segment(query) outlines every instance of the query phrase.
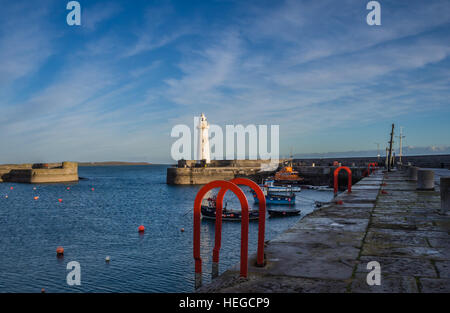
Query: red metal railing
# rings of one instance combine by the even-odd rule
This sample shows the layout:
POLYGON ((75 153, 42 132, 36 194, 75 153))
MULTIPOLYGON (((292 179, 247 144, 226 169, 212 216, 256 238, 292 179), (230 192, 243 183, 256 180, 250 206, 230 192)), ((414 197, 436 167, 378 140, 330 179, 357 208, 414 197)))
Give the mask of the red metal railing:
POLYGON ((258 258, 257 263, 262 266, 264 263, 264 251, 265 207, 265 197, 258 185, 247 179, 239 178, 231 181, 214 181, 207 184, 200 189, 196 196, 194 203, 194 227, 193 254, 195 261, 195 288, 201 287, 202 281, 202 260, 200 256, 200 231, 201 209, 201 203, 203 198, 208 191, 217 188, 221 188, 217 197, 216 204, 216 219, 215 246, 213 252, 213 274, 217 274, 218 270, 218 265, 221 242, 222 210, 224 194, 230 189, 239 199, 241 206, 241 249, 240 276, 247 277, 248 267, 248 239, 249 217, 248 201, 244 193, 236 184, 246 185, 252 188, 256 193, 260 202, 260 207, 258 245, 258 258))
MULTIPOLYGON (((229 181, 237 185, 244 185, 249 187, 254 190, 259 201, 259 214, 258 237, 257 260, 257 266, 264 266, 264 245, 265 227, 266 205, 265 197, 260 187, 254 182, 245 178, 236 178, 229 181)), ((219 192, 217 197, 216 208, 215 240, 215 244, 213 252, 213 265, 212 276, 214 277, 218 276, 218 267, 221 244, 222 213, 222 209, 223 199, 228 189, 222 188, 219 192)), ((241 267, 244 262, 241 257, 241 267)))
POLYGON ((339 172, 343 169, 347 171, 348 175, 348 193, 351 193, 352 181, 352 173, 349 167, 343 166, 339 167, 334 171, 334 194, 336 197, 338 190, 338 176, 339 172))
POLYGON ((367 172, 368 170, 368 175, 371 175, 371 172, 372 174, 375 169, 376 169, 377 165, 376 163, 369 163, 368 166, 367 172), (371 169, 372 166, 372 171, 371 169))

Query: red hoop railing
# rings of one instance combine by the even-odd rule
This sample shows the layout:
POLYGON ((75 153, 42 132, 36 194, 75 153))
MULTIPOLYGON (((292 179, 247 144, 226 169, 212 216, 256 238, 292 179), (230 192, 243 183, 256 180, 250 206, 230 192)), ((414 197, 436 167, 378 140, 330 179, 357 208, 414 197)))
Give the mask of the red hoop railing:
POLYGON ((348 174, 348 193, 351 193, 352 181, 352 173, 349 167, 343 166, 339 167, 334 171, 334 194, 336 197, 338 190, 338 175, 341 170, 346 170, 348 174))
POLYGON ((209 183, 202 187, 197 194, 194 203, 194 219, 193 224, 194 228, 193 241, 193 254, 195 261, 195 288, 201 287, 202 281, 202 260, 200 254, 200 232, 201 210, 201 202, 206 193, 212 189, 219 188, 224 191, 221 201, 216 201, 216 228, 217 226, 218 216, 221 225, 223 196, 227 190, 231 190, 239 199, 241 206, 241 253, 240 276, 247 277, 248 267, 248 238, 249 216, 248 202, 246 197, 242 190, 234 183, 226 181, 218 181, 218 180, 209 183), (217 203, 219 204, 220 210, 220 214, 218 215, 217 203))
POLYGON ((377 164, 375 163, 369 163, 368 166, 368 170, 367 168, 368 175, 372 175, 370 174, 374 172, 373 171, 375 171, 377 164), (371 169, 372 166, 372 170, 371 169))
MULTIPOLYGON (((259 186, 254 182, 245 178, 236 178, 229 181, 237 185, 244 185, 249 187, 254 190, 259 201, 259 215, 258 236, 257 259, 257 266, 264 267, 264 245, 265 227, 266 205, 265 197, 263 192, 259 186)), ((223 199, 228 189, 222 188, 219 192, 217 197, 216 206, 215 240, 215 245, 213 251, 213 264, 212 277, 218 277, 218 267, 221 244, 223 199)), ((241 267, 243 263, 241 258, 241 267)))

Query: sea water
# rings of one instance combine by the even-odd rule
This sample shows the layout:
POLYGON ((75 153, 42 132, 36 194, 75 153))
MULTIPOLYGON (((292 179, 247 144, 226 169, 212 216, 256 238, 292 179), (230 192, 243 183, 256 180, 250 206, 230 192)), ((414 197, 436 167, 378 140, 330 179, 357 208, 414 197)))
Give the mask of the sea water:
MULTIPOLYGON (((193 230, 193 201, 200 186, 170 186, 165 183, 167 165, 145 166, 115 166, 79 167, 79 176, 85 178, 77 183, 36 185, 8 183, 0 183, 0 292, 41 292, 42 287, 48 292, 192 292, 194 287, 193 230), (80 264, 81 286, 69 286, 65 278, 70 271, 66 265, 73 260, 80 264), (58 258, 55 251, 58 246, 65 248, 64 257, 58 258), (145 225, 145 231, 142 235, 138 231, 138 225, 145 225), (104 262, 108 255, 111 261, 104 262)), ((315 209, 313 200, 330 201, 332 197, 331 192, 303 190, 297 196, 295 207, 303 210, 300 216, 277 218, 267 217, 265 239, 269 241, 293 225, 306 214, 315 209)), ((220 273, 240 261, 240 222, 223 222, 222 247, 220 257, 220 273)), ((201 247, 202 251, 204 283, 210 282, 212 250, 214 243, 214 221, 202 220, 201 229, 201 247)), ((256 252, 258 222, 250 222, 249 237, 249 254, 256 252)), ((226 196, 228 208, 239 209, 239 201, 229 192, 226 196)), ((249 190, 243 186, 251 208, 258 209, 249 190)))

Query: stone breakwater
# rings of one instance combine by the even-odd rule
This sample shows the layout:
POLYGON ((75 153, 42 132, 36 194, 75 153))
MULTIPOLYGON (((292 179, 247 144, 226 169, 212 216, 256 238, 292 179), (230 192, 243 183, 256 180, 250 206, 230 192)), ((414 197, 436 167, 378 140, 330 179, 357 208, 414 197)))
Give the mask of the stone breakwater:
POLYGON ((196 161, 190 160, 183 160, 178 162, 177 167, 172 167, 167 169, 167 176, 166 180, 167 184, 176 185, 191 185, 206 184, 215 180, 230 180, 239 177, 250 177, 259 183, 260 181, 274 172, 261 172, 261 164, 268 164, 270 161, 252 160, 213 160, 205 167, 196 167, 196 161))
MULTIPOLYGON (((363 179, 353 187, 351 194, 343 193, 335 199, 344 201, 341 205, 333 203, 315 211, 300 221, 293 227, 275 239, 266 243, 265 252, 267 264, 264 268, 255 267, 255 257, 250 258, 248 279, 239 278, 239 264, 228 270, 209 284, 200 288, 198 292, 353 292, 450 292, 450 216, 440 212, 439 184, 434 191, 416 191, 416 182, 410 180, 405 172, 399 171, 389 173, 378 171, 372 175, 363 179), (367 264, 372 261, 377 261, 381 267, 381 285, 368 285, 366 281, 368 273, 367 264)), ((448 170, 443 176, 449 176, 448 170)))
POLYGON ((60 163, 38 164, 16 164, 0 165, 0 182, 30 183, 53 183, 74 182, 79 180, 78 173, 78 164, 74 162, 64 162, 60 163))
MULTIPOLYGON (((251 179, 258 183, 262 183, 263 179, 274 175, 276 171, 262 171, 261 168, 269 161, 253 160, 214 160, 205 167, 196 167, 196 161, 189 160, 187 161, 179 161, 177 167, 172 167, 167 169, 167 184, 178 185, 187 185, 206 184, 215 180, 230 180, 239 177, 246 177, 251 179)), ((321 186, 325 185, 329 186, 333 186, 334 172, 337 166, 295 166, 293 169, 299 172, 300 176, 304 178, 303 184, 321 186)), ((359 181, 367 170, 367 165, 357 167, 351 166, 353 184, 359 181)), ((341 172, 338 177, 340 186, 346 186, 347 180, 347 173, 341 172)))
POLYGON ((176 185, 195 185, 206 184, 215 180, 230 180, 239 177, 255 177, 254 180, 260 182, 264 176, 262 173, 258 175, 260 168, 231 167, 227 168, 167 168, 167 184, 176 185), (260 179, 256 178, 260 176, 260 179))

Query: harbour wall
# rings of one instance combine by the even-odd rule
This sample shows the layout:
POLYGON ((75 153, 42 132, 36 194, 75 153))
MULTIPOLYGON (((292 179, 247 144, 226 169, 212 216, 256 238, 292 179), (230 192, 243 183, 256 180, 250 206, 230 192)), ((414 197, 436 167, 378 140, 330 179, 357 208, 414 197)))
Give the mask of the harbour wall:
MULTIPOLYGON (((229 180, 239 177, 245 177, 261 184, 264 179, 274 175, 276 171, 261 171, 261 164, 268 161, 250 160, 227 160, 213 161, 206 167, 196 167, 196 161, 190 160, 187 161, 183 160, 178 163, 178 167, 172 167, 167 169, 167 184, 176 185, 189 185, 206 184, 215 180, 229 180)), ((333 173, 336 167, 330 166, 294 166, 294 170, 298 171, 300 175, 304 180, 302 184, 318 186, 332 186, 334 177, 333 173)), ((365 170, 367 170, 367 165, 362 166, 356 166, 350 167, 352 172, 352 184, 354 184, 362 178, 365 170)), ((347 185, 348 177, 346 171, 340 171, 338 178, 340 188, 345 188, 347 185)))
MULTIPOLYGON (((304 178, 302 184, 308 185, 319 186, 333 186, 334 182, 334 172, 337 167, 329 166, 294 166, 294 170, 298 171, 300 176, 304 178)), ((367 166, 349 166, 352 173, 352 185, 357 183, 364 176, 364 172, 367 170, 367 166)), ((343 190, 347 187, 348 177, 346 172, 347 171, 343 170, 339 172, 338 179, 339 188, 343 190)))
MULTIPOLYGON (((308 166, 313 164, 321 166, 328 166, 332 165, 335 160, 347 166, 362 166, 372 162, 378 162, 381 166, 385 161, 385 156, 379 159, 375 156, 373 157, 345 157, 323 158, 295 158, 293 162, 296 166, 308 165, 308 166)), ((444 155, 426 155, 406 156, 402 156, 402 160, 403 164, 408 164, 408 162, 415 166, 423 168, 445 168, 450 169, 450 154, 444 155)), ((396 162, 399 162, 399 157, 396 155, 396 162)))
POLYGON ((206 184, 215 180, 230 180, 239 177, 253 177, 254 180, 261 180, 265 176, 270 175, 266 172, 259 174, 260 168, 237 167, 215 168, 210 167, 204 168, 174 168, 167 168, 167 184, 176 185, 193 185, 206 184))
POLYGON ((79 180, 78 173, 78 164, 74 162, 64 162, 60 163, 38 164, 16 164, 0 165, 0 182, 30 183, 52 183, 73 182, 79 180))
POLYGON ((171 167, 167 169, 167 184, 174 185, 195 185, 206 184, 215 180, 228 180, 239 177, 247 177, 259 182, 264 178, 274 173, 261 171, 261 164, 269 164, 270 160, 213 160, 205 167, 200 167, 195 160, 179 160, 177 167, 171 167))

